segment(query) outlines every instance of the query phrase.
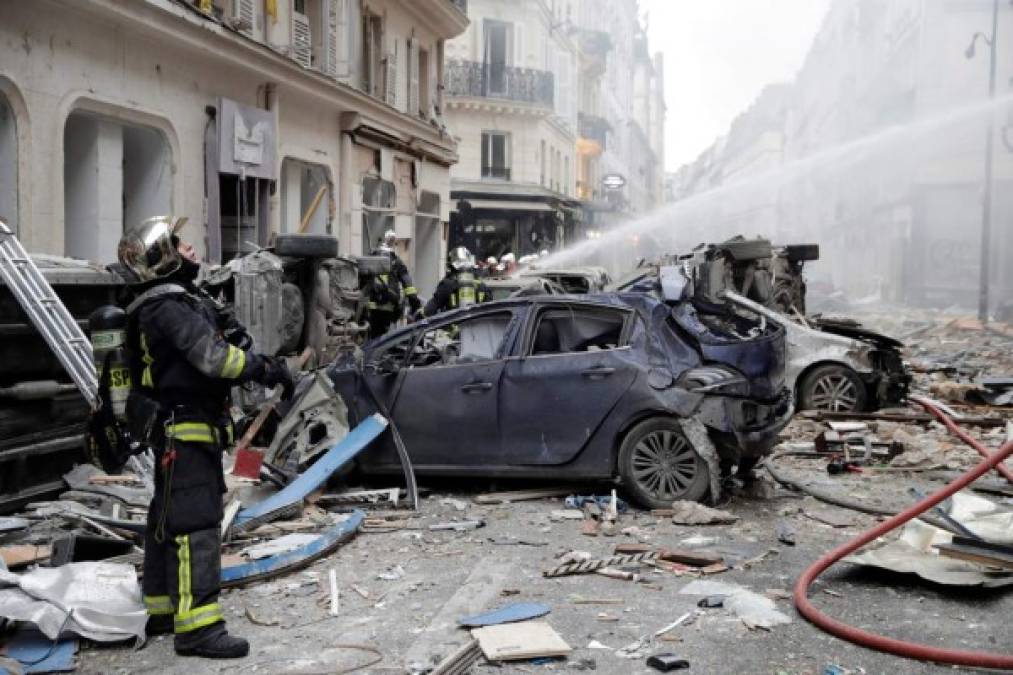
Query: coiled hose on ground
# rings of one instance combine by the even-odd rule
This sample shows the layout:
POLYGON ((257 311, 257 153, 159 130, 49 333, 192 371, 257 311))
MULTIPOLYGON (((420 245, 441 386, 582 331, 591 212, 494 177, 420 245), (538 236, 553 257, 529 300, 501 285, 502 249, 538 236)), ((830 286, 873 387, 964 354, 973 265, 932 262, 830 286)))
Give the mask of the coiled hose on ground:
POLYGON ((794 601, 798 610, 807 620, 828 633, 862 646, 908 658, 970 667, 1013 670, 1013 656, 984 652, 941 648, 887 637, 851 626, 824 614, 811 603, 808 597, 808 590, 817 577, 835 563, 876 539, 899 527, 940 503, 998 466, 1013 453, 1013 441, 1006 442, 998 451, 991 453, 980 443, 971 437, 934 405, 924 400, 916 400, 953 433, 984 456, 984 461, 946 486, 905 510, 830 551, 816 561, 802 573, 794 587, 794 601))

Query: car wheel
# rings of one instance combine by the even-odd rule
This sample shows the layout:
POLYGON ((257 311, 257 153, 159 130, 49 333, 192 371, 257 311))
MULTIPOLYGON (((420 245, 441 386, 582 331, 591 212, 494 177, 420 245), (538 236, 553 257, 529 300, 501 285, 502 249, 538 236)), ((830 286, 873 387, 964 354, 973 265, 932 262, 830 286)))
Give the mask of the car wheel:
POLYGON ((826 365, 816 368, 806 375, 799 388, 799 408, 840 412, 857 412, 865 409, 867 398, 865 385, 854 370, 842 365, 826 365))
POLYGON ((276 235, 274 243, 275 253, 280 256, 303 258, 335 258, 338 254, 338 238, 331 235, 286 233, 276 235))
POLYGON ((675 420, 664 418, 651 418, 636 425, 627 433, 620 447, 618 464, 620 476, 627 490, 635 501, 647 508, 670 508, 673 501, 680 500, 699 501, 705 497, 709 488, 709 471, 706 463, 693 447, 675 420))

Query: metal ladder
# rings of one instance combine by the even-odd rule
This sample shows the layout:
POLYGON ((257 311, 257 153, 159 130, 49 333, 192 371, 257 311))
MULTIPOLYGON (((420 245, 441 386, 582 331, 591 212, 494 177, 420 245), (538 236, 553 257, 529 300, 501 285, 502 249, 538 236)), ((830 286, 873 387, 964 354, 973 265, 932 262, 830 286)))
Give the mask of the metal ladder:
POLYGON ((91 344, 79 326, 6 223, 0 220, 0 278, 6 284, 37 330, 44 338, 86 400, 94 408, 98 402, 98 380, 92 357, 91 344))

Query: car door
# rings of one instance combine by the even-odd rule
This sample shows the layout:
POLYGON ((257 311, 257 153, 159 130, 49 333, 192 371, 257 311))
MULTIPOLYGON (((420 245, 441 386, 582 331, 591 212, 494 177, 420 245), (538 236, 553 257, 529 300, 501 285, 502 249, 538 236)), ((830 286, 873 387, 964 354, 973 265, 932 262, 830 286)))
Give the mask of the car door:
POLYGON ((639 372, 632 360, 628 342, 633 323, 632 311, 605 305, 552 303, 542 305, 531 314, 518 357, 508 359, 501 386, 501 427, 505 458, 510 465, 558 465, 570 461, 581 451, 610 412, 634 382, 639 372))
POLYGON ((497 461, 500 422, 498 394, 508 340, 519 331, 512 310, 499 310, 462 317, 440 323, 420 332, 407 367, 403 371, 391 412, 417 469, 478 466, 497 461))

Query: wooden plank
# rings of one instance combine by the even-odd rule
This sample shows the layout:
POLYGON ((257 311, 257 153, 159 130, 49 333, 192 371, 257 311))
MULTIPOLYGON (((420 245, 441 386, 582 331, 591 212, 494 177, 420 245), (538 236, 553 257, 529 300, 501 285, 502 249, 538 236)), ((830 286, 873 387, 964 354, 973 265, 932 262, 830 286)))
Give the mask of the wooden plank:
MULTIPOLYGON (((875 420, 919 424, 926 424, 932 422, 935 418, 927 414, 868 413, 853 412, 805 411, 801 416, 808 419, 829 420, 875 420)), ((963 417, 955 420, 959 424, 971 426, 990 427, 1005 427, 1005 418, 977 417, 963 417)))
POLYGON ((18 544, 8 546, 0 547, 0 555, 8 569, 14 569, 24 567, 30 564, 49 559, 51 550, 49 545, 18 544))
POLYGON ((723 557, 703 552, 698 552, 679 550, 666 549, 661 551, 658 558, 664 561, 702 568, 723 564, 723 557))
POLYGON ((548 498, 559 497, 564 497, 574 494, 574 489, 570 487, 548 487, 535 489, 490 493, 479 495, 473 498, 474 502, 480 504, 502 504, 548 498))

